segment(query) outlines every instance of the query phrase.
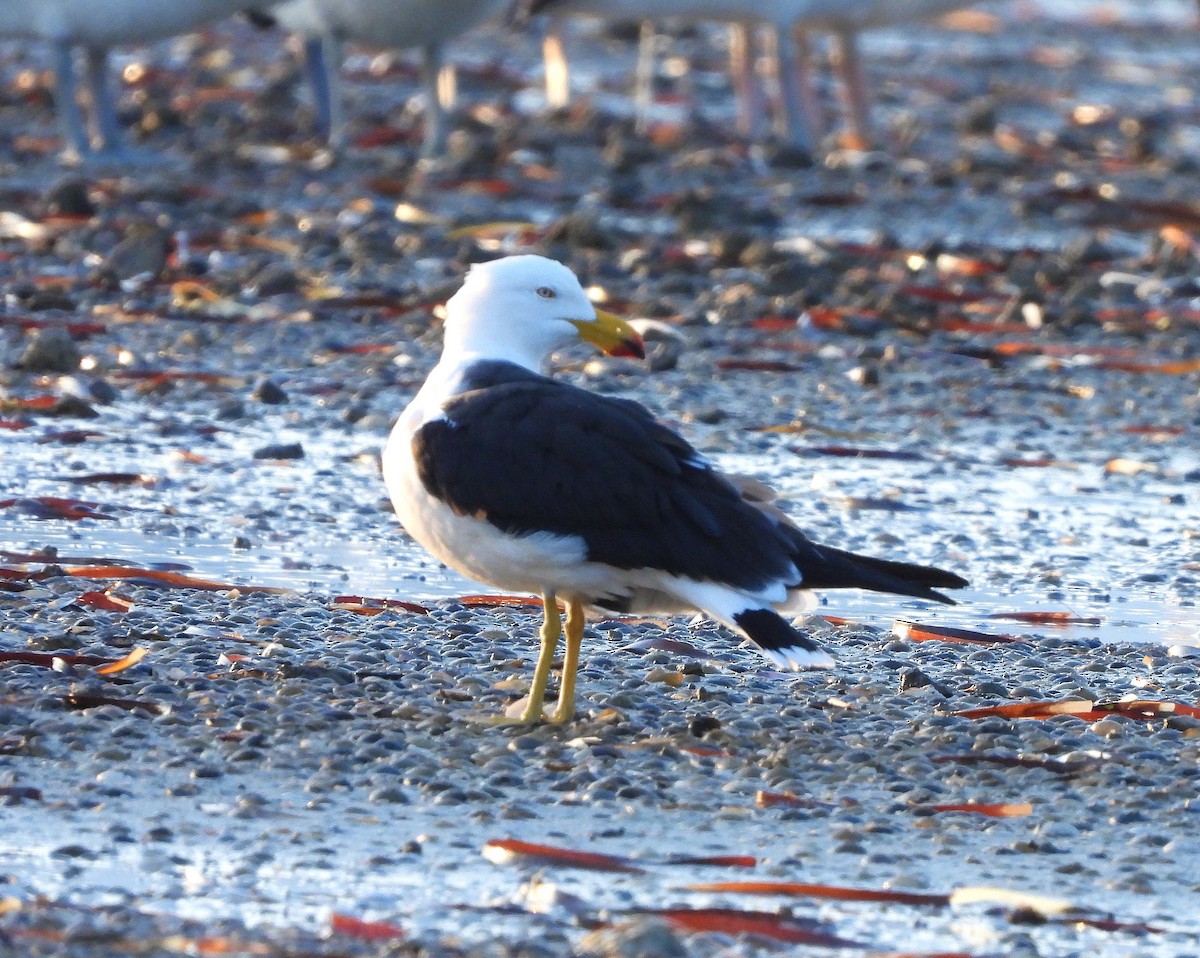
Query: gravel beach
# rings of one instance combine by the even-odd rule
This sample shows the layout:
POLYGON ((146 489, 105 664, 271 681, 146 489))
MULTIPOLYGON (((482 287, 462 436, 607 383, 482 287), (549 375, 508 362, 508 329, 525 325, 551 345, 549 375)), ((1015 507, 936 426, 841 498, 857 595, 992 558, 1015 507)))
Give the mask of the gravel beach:
POLYGON ((352 146, 336 159, 311 143, 299 71, 274 37, 235 23, 140 54, 124 101, 136 136, 165 162, 133 172, 57 166, 44 76, 10 46, 0 56, 0 706, 0 954, 102 958, 131 955, 732 956, 767 954, 1200 957, 1200 623, 1198 162, 1200 41, 1182 4, 1060 18, 1021 3, 969 24, 882 31, 865 42, 883 150, 830 152, 824 162, 731 139, 717 32, 686 32, 668 52, 692 61, 697 117, 664 90, 650 138, 633 135, 626 81, 634 50, 626 35, 579 27, 580 70, 598 89, 558 115, 538 108, 536 37, 486 30, 461 44, 463 113, 445 160, 417 161, 421 128, 404 104, 420 83, 410 57, 350 59, 352 146), (566 261, 612 310, 643 321, 651 353, 644 365, 577 352, 556 357, 558 376, 645 403, 726 469, 762 478, 815 541, 955 569, 973 584, 945 609, 895 597, 825 594, 806 624, 839 661, 832 673, 782 674, 707 621, 596 619, 587 630, 575 723, 515 730, 481 724, 524 694, 536 652, 539 609, 457 578, 404 537, 386 502, 377 459, 389 426, 438 357, 438 310, 472 261, 532 250, 566 261))

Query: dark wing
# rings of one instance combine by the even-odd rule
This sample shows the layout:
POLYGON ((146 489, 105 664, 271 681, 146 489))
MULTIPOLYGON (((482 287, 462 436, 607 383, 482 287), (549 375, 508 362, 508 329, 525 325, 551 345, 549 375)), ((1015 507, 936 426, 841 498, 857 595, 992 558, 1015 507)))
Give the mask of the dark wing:
POLYGON ((445 418, 426 423, 414 436, 414 457, 425 489, 463 515, 478 515, 509 534, 527 535, 542 531, 583 538, 589 559, 624 569, 651 568, 690 578, 720 582, 753 592, 775 581, 795 581, 790 554, 795 542, 790 532, 749 503, 682 438, 658 422, 638 403, 597 395, 551 379, 522 372, 457 395, 444 406, 445 418))
POLYGON ((693 579, 720 583, 754 593, 774 583, 811 588, 859 588, 952 602, 935 589, 964 587, 967 580, 941 569, 860 555, 813 543, 778 508, 763 500, 763 486, 727 477, 713 469, 693 447, 635 402, 597 395, 505 363, 482 362, 468 372, 465 391, 444 405, 445 418, 426 423, 414 436, 414 456, 424 488, 461 514, 480 516, 511 535, 527 535, 542 531, 583 538, 589 559, 624 569, 652 568, 693 579))

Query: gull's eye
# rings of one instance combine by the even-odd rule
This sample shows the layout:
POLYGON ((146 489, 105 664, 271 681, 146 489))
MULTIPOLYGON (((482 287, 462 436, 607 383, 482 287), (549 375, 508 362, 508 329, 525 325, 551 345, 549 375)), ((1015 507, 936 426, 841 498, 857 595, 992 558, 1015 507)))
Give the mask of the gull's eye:
POLYGON ((539 297, 546 299, 552 299, 556 297, 556 292, 552 287, 546 286, 542 286, 537 288, 536 292, 539 297))

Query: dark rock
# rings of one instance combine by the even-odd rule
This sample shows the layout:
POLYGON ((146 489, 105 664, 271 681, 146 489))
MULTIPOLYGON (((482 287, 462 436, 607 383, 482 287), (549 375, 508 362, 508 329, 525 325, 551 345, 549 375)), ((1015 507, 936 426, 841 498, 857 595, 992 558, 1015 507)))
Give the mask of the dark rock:
POLYGON ((284 263, 273 263, 268 265, 251 278, 249 285, 250 291, 260 297, 266 297, 283 294, 295 293, 300 288, 301 282, 295 271, 288 265, 284 263))
POLYGON ((721 266, 729 267, 738 265, 744 253, 751 241, 751 237, 741 230, 733 229, 723 231, 714 236, 710 245, 712 254, 721 266))
POLYGON ((611 231, 600 228, 595 215, 585 212, 570 214, 552 224, 546 232, 544 240, 547 244, 561 243, 573 248, 581 248, 603 250, 611 250, 614 245, 614 238, 611 231))
POLYGON ((95 215, 96 209, 90 198, 88 185, 86 181, 78 177, 71 176, 60 179, 50 186, 44 198, 44 209, 47 215, 75 217, 91 217, 95 215))
POLYGON ((1067 265, 1074 266, 1102 262, 1108 262, 1117 258, 1117 254, 1109 247, 1093 235, 1072 240, 1065 245, 1062 252, 1062 259, 1067 265))
POLYGON ((244 405, 240 399, 234 398, 230 398, 220 402, 213 416, 218 420, 226 421, 244 418, 246 414, 244 405))
POLYGON ((60 398, 49 411, 50 415, 69 418, 97 418, 99 415, 94 408, 83 399, 73 395, 67 395, 60 398))
POLYGON ((726 410, 718 406, 707 405, 698 407, 692 412, 692 419, 697 422, 709 425, 714 425, 724 421, 728 418, 728 414, 726 410))
POLYGON ((966 104, 959 116, 956 124, 960 133, 972 135, 990 136, 994 134, 997 122, 997 104, 995 98, 988 96, 974 98, 966 104))
POLYGON ((120 394, 116 387, 104 379, 96 379, 88 383, 87 394, 96 402, 102 405, 107 405, 116 401, 120 394))
POLYGON ((899 690, 903 692, 915 689, 930 687, 945 697, 950 697, 952 691, 944 685, 935 681, 920 669, 914 668, 907 668, 900 673, 899 690))
POLYGON ((97 270, 97 278, 108 283, 120 283, 138 277, 158 278, 166 267, 171 238, 167 230, 152 223, 141 222, 132 225, 124 238, 111 249, 97 270))
POLYGON ((33 332, 25 349, 17 363, 22 368, 37 372, 72 372, 78 368, 82 354, 67 330, 59 327, 47 327, 33 332))
POLYGON ((304 452, 301 443, 287 443, 283 444, 273 444, 262 447, 254 452, 253 459, 299 459, 304 458, 304 452))
POLYGON ((252 397, 258 401, 268 405, 276 405, 288 403, 288 394, 269 378, 260 382, 253 391, 252 397))
POLYGON ((29 290, 28 296, 23 296, 21 301, 24 308, 31 312, 42 312, 52 310, 57 310, 66 313, 73 313, 76 309, 76 303, 67 293, 62 290, 51 288, 29 290))
POLYGON ((799 260, 792 260, 776 263, 768 268, 762 292, 772 296, 784 296, 809 289, 818 277, 825 272, 799 260))
POLYGON ((96 852, 82 845, 66 845, 56 849, 51 853, 52 857, 61 858, 78 858, 92 860, 96 859, 98 856, 96 852))
POLYGON ((773 143, 768 145, 764 151, 765 159, 770 166, 781 169, 809 169, 815 165, 815 159, 813 153, 807 149, 790 143, 773 143))
POLYGON ((701 738, 708 733, 716 730, 721 727, 721 722, 715 717, 708 715, 694 716, 688 721, 688 730, 690 734, 698 738, 701 738))

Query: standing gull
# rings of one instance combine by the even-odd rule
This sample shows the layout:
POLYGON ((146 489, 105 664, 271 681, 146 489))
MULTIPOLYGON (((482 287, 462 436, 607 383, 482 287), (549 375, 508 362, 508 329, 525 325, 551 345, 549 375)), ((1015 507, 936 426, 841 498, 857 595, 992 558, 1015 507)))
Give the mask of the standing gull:
POLYGON ((833 65, 841 80, 841 97, 848 127, 845 141, 857 149, 868 149, 875 139, 871 131, 871 99, 859 45, 859 34, 870 30, 888 28, 931 19, 961 8, 979 5, 987 0, 832 0, 789 0, 795 12, 794 31, 828 32, 833 36, 833 65))
POLYGON ((639 118, 649 106, 650 48, 645 27, 649 19, 673 18, 692 22, 711 20, 726 22, 731 26, 731 60, 738 105, 738 126, 741 133, 756 137, 763 107, 754 72, 751 38, 754 26, 771 26, 782 110, 775 128, 781 139, 809 151, 814 144, 815 103, 808 71, 807 47, 803 37, 791 31, 798 0, 525 0, 525 10, 529 15, 548 14, 553 18, 543 43, 548 101, 555 106, 564 106, 569 96, 568 66, 557 21, 562 17, 584 15, 612 20, 633 19, 643 20, 643 41, 639 49, 637 94, 639 118))
POLYGON ((566 643, 559 700, 550 720, 565 723, 574 715, 574 692, 587 606, 630 612, 701 610, 748 639, 779 668, 831 668, 830 655, 780 615, 804 588, 862 588, 952 603, 935 589, 963 587, 965 579, 940 569, 867 557, 815 544, 776 510, 755 504, 688 443, 635 402, 595 394, 541 374, 550 352, 582 339, 613 355, 642 356, 641 340, 620 318, 595 309, 569 268, 540 256, 520 255, 475 266, 447 305, 443 356, 394 427, 383 455, 383 473, 394 508, 407 531, 436 557, 465 575, 502 589, 539 593, 545 606, 540 650, 526 709, 516 722, 529 724, 542 718, 545 689, 562 625, 557 602, 566 605, 566 643))
POLYGON ((318 132, 336 148, 344 144, 341 100, 336 80, 342 64, 342 44, 348 41, 375 47, 403 48, 420 47, 422 52, 422 75, 426 99, 424 151, 429 156, 444 152, 447 133, 443 111, 452 101, 443 64, 443 44, 474 27, 504 8, 508 0, 287 0, 252 18, 259 25, 274 23, 304 38, 305 59, 314 91, 318 132))
MULTIPOLYGON (((754 74, 753 26, 763 26, 773 52, 773 74, 778 84, 782 111, 775 127, 782 139, 811 152, 823 133, 822 118, 811 75, 808 33, 829 33, 834 37, 833 63, 841 79, 841 94, 849 130, 847 140, 863 149, 873 140, 870 130, 870 98, 857 37, 863 32, 927 19, 986 0, 524 0, 529 14, 546 13, 555 17, 582 15, 615 20, 653 18, 708 19, 728 22, 731 27, 731 62, 738 101, 739 132, 755 137, 764 105, 754 74)), ((552 106, 565 106, 569 96, 569 71, 558 26, 552 23, 544 42, 547 97, 552 106)), ((645 41, 640 45, 637 72, 639 117, 649 104, 648 87, 653 68, 651 47, 645 41)))
POLYGON ((28 38, 47 42, 53 46, 56 107, 66 155, 80 158, 106 156, 126 160, 134 157, 125 147, 107 75, 108 49, 121 44, 148 42, 191 31, 202 25, 225 18, 256 0, 89 0, 0 0, 0 37, 28 38), (85 79, 92 106, 95 129, 95 147, 76 99, 77 91, 73 60, 75 47, 83 48, 85 56, 85 79))

